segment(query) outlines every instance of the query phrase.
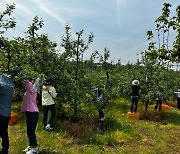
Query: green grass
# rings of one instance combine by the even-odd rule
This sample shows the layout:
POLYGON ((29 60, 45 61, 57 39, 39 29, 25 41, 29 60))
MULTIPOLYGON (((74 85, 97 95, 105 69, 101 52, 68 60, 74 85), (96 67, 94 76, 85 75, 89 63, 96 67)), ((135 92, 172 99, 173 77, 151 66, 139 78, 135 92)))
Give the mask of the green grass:
MULTIPOLYGON (((126 99, 119 99, 117 100, 113 100, 108 106, 105 111, 106 115, 106 118, 103 124, 98 121, 98 114, 93 106, 91 109, 86 108, 84 116, 83 115, 83 110, 81 110, 80 118, 73 124, 70 118, 61 119, 57 117, 54 123, 54 131, 49 132, 41 130, 43 129, 42 120, 42 111, 40 107, 40 114, 36 132, 37 136, 38 143, 41 154, 94 154, 111 153, 115 154, 119 153, 128 154, 141 154, 148 153, 146 154, 173 153, 180 153, 180 111, 175 108, 171 108, 171 109, 167 111, 159 112, 153 110, 153 106, 150 106, 148 112, 144 112, 144 108, 140 103, 138 108, 141 116, 141 120, 127 119, 127 114, 129 103, 126 99)), ((12 126, 9 126, 10 148, 10 154, 21 154, 23 149, 28 145, 28 141, 26 133, 26 127, 25 116, 19 112, 20 110, 21 103, 17 102, 12 105, 12 111, 19 113, 20 121, 16 124, 12 126)))

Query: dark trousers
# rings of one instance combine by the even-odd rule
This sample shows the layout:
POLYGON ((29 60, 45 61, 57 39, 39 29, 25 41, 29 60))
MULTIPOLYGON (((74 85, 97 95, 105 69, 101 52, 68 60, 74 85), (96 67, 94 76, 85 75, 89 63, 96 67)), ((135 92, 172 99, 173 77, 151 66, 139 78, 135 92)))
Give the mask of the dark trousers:
POLYGON ((39 113, 37 112, 26 112, 26 116, 27 130, 27 134, 29 141, 29 146, 30 146, 34 147, 32 148, 37 147, 37 141, 35 132, 38 120, 39 113))
POLYGON ((161 111, 161 109, 162 101, 160 100, 156 100, 156 104, 154 108, 154 109, 158 109, 159 106, 159 111, 161 111))
POLYGON ((180 98, 178 96, 177 103, 177 108, 180 109, 180 98))
POLYGON ((132 96, 131 99, 131 105, 130 108, 132 114, 134 112, 137 113, 138 100, 138 96, 132 96))
POLYGON ((5 117, 0 115, 0 136, 2 139, 2 152, 4 153, 8 153, 9 145, 8 129, 8 123, 10 119, 10 117, 5 117))
POLYGON ((99 119, 104 118, 104 114, 103 110, 99 109, 98 111, 99 115, 99 119))
POLYGON ((44 129, 47 125, 47 120, 48 122, 48 124, 52 124, 53 121, 55 117, 56 112, 55 108, 55 104, 51 105, 43 106, 43 112, 44 116, 43 119, 44 129), (49 120, 48 119, 48 114, 49 110, 51 114, 49 120))

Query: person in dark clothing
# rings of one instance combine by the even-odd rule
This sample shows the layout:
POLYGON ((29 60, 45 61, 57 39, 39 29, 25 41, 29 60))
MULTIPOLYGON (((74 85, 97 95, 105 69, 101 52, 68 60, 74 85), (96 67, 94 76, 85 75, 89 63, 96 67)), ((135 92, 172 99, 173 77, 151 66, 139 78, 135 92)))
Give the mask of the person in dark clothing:
POLYGON ((100 102, 102 99, 102 90, 98 89, 100 88, 95 88, 95 90, 96 102, 98 103, 98 107, 99 119, 100 121, 104 121, 105 117, 104 115, 103 108, 104 108, 102 103, 100 102))
POLYGON ((177 107, 180 111, 180 89, 178 89, 177 92, 175 92, 173 93, 177 95, 177 107))
POLYGON ((138 80, 134 80, 132 83, 131 89, 132 89, 131 103, 130 108, 132 114, 134 112, 137 113, 137 109, 139 98, 139 93, 140 89, 139 82, 138 80))
POLYGON ((163 93, 159 92, 157 94, 156 100, 156 104, 154 108, 155 110, 159 109, 160 112, 161 110, 161 106, 163 101, 162 100, 162 94, 163 93))
POLYGON ((11 104, 13 96, 13 89, 14 85, 13 82, 9 76, 4 74, 0 76, 0 136, 2 139, 2 150, 0 152, 2 154, 8 154, 9 146, 8 128, 8 124, 10 119, 11 109, 11 104))

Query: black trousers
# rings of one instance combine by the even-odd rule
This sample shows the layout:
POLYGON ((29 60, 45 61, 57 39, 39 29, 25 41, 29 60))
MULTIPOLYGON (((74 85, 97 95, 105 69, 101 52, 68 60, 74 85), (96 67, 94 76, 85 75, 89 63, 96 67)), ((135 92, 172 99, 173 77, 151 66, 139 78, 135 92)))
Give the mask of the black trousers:
POLYGON ((8 129, 8 123, 10 119, 10 117, 5 117, 0 115, 0 136, 2 139, 2 152, 4 153, 8 153, 9 148, 9 144, 8 129))
POLYGON ((44 129, 47 125, 47 120, 48 122, 48 124, 52 124, 53 121, 55 117, 56 112, 55 108, 55 104, 51 105, 43 106, 43 112, 44 116, 43 119, 44 129), (49 110, 51 114, 49 120, 48 119, 48 114, 49 110))
POLYGON ((159 111, 161 111, 161 109, 162 101, 160 100, 156 100, 156 104, 154 108, 155 109, 157 109, 159 106, 159 111))
POLYGON ((132 96, 131 99, 131 105, 130 108, 132 114, 134 112, 137 113, 138 100, 139 100, 138 96, 132 96))
POLYGON ((99 115, 99 119, 104 118, 104 113, 102 109, 99 109, 98 111, 99 115))
POLYGON ((180 98, 178 96, 177 103, 177 108, 180 109, 180 98))
POLYGON ((26 112, 26 116, 27 130, 27 134, 29 141, 29 146, 30 146, 34 147, 32 148, 37 147, 37 141, 35 132, 38 120, 39 114, 38 112, 26 112))

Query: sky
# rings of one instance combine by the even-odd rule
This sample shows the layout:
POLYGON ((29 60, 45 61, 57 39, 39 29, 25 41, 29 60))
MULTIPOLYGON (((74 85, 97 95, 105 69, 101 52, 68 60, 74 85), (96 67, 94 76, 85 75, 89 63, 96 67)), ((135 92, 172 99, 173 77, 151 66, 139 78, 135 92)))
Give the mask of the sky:
MULTIPOLYGON (((162 12, 163 3, 167 2, 172 5, 171 10, 171 14, 175 16, 175 10, 178 5, 180 5, 180 0, 108 0, 0 0, 0 13, 5 9, 7 3, 9 4, 16 3, 16 8, 12 15, 15 19, 17 23, 16 28, 12 30, 7 31, 5 35, 9 38, 20 36, 25 36, 25 31, 27 31, 27 27, 32 23, 33 18, 37 15, 38 17, 43 19, 45 25, 43 27, 40 33, 44 33, 48 34, 50 39, 58 44, 62 43, 61 42, 61 38, 65 33, 64 28, 65 24, 69 24, 72 29, 72 34, 74 34, 83 28, 84 30, 83 40, 87 41, 89 33, 93 32, 94 36, 93 43, 89 47, 88 51, 86 51, 84 57, 88 59, 93 52, 97 50, 102 54, 105 48, 110 49, 110 61, 117 62, 119 58, 122 64, 131 63, 135 63, 140 56, 141 52, 147 49, 148 43, 146 36, 146 31, 151 30, 155 31, 155 24, 154 22, 158 16, 160 16, 162 12)), ((71 35, 75 38, 76 39, 75 35, 71 35)), ((59 50, 63 51, 62 50, 59 46, 59 50)))

